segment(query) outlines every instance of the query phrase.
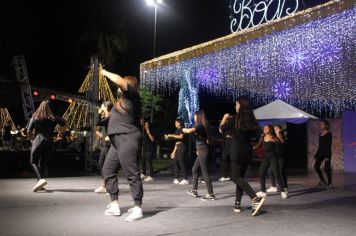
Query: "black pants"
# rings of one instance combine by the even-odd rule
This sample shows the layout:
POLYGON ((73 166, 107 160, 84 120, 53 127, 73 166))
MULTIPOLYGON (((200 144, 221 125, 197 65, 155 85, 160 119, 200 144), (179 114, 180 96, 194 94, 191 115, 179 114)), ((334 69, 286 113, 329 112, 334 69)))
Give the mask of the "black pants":
POLYGON ((230 175, 229 169, 230 157, 230 156, 231 138, 226 138, 225 140, 225 144, 222 151, 221 169, 221 173, 222 177, 229 177, 230 175))
POLYGON ((174 160, 174 163, 175 179, 178 179, 179 175, 179 168, 180 166, 183 176, 183 177, 186 181, 187 179, 187 172, 185 162, 185 157, 186 147, 184 143, 179 143, 175 145, 177 145, 176 156, 174 160))
POLYGON ((248 196, 252 199, 256 197, 256 193, 255 192, 250 185, 244 178, 248 168, 249 164, 248 162, 243 162, 231 161, 231 177, 232 181, 236 184, 236 202, 240 202, 241 204, 241 200, 244 190, 248 196))
POLYGON ((269 155, 268 153, 267 153, 261 163, 260 167, 259 174, 261 189, 262 192, 266 192, 266 174, 269 166, 270 166, 273 174, 277 181, 277 185, 278 191, 284 191, 283 188, 282 180, 280 174, 278 166, 278 159, 276 155, 274 154, 269 155))
POLYGON ((102 169, 104 165, 106 157, 110 148, 110 145, 105 145, 103 146, 102 146, 99 159, 97 167, 101 174, 102 174, 102 169))
POLYGON ((153 166, 154 150, 148 149, 147 149, 143 151, 143 153, 141 162, 142 168, 142 172, 144 175, 153 176, 153 166), (147 170, 149 171, 146 171, 147 170))
POLYGON ((208 168, 208 159, 209 151, 208 147, 198 147, 197 149, 198 155, 196 159, 192 169, 193 179, 193 190, 197 190, 198 188, 199 173, 199 169, 201 170, 203 178, 206 183, 208 194, 212 195, 213 193, 212 181, 211 180, 208 168))
MULTIPOLYGON (((283 188, 288 188, 287 177, 285 171, 285 161, 284 157, 278 157, 277 162, 278 160, 278 167, 280 175, 282 179, 283 188)), ((272 168, 269 169, 271 180, 271 184, 274 188, 276 185, 276 179, 273 174, 272 168)))
POLYGON ((31 152, 30 157, 30 163, 38 179, 38 180, 44 178, 44 174, 47 164, 48 159, 51 154, 53 147, 53 141, 45 138, 41 136, 37 135, 33 141, 32 144, 31 152))
MULTIPOLYGON (((320 167, 324 159, 325 158, 319 157, 317 157, 315 161, 314 168, 319 176, 320 180, 326 182, 320 167)), ((327 182, 328 184, 332 184, 331 166, 331 162, 330 159, 326 159, 324 164, 325 170, 327 177, 327 182)))
POLYGON ((118 200, 119 189, 118 186, 118 180, 117 176, 120 164, 122 168, 125 175, 130 186, 131 194, 134 201, 135 205, 139 206, 142 204, 143 192, 142 182, 140 177, 139 162, 140 151, 141 141, 141 132, 134 132, 134 133, 114 135, 110 137, 111 142, 111 146, 107 155, 102 171, 107 191, 111 195, 111 201, 118 200))

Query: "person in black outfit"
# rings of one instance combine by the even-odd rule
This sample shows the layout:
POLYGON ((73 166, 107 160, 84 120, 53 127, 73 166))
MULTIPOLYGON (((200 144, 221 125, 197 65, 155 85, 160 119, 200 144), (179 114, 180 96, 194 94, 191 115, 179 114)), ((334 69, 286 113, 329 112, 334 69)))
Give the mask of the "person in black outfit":
POLYGON ((46 166, 48 158, 53 148, 53 137, 55 126, 58 124, 63 127, 56 138, 61 139, 66 127, 65 126, 66 123, 65 120, 55 117, 50 109, 48 100, 44 100, 33 114, 28 126, 28 129, 30 132, 35 131, 35 136, 32 142, 32 145, 30 157, 30 163, 36 175, 38 180, 37 184, 33 188, 33 192, 36 192, 40 190, 44 190, 44 186, 48 183, 44 178, 44 173, 46 166))
POLYGON ((188 194, 193 197, 198 197, 198 193, 197 191, 198 187, 199 175, 199 168, 201 171, 207 188, 208 194, 201 198, 205 201, 208 200, 215 200, 215 196, 213 191, 212 183, 208 167, 209 146, 210 140, 207 124, 207 121, 203 109, 194 114, 195 128, 183 128, 183 131, 185 134, 194 133, 196 138, 197 157, 194 164, 192 169, 193 177, 193 189, 188 191, 188 194))
MULTIPOLYGON (((224 146, 222 152, 221 169, 221 173, 222 175, 220 179, 219 177, 219 181, 223 182, 225 181, 229 181, 230 179, 230 175, 228 170, 230 166, 230 152, 232 140, 232 136, 233 130, 227 130, 224 132, 223 133, 220 129, 219 131, 223 134, 224 138, 224 146)), ((229 116, 229 118, 232 118, 232 116, 229 116)))
POLYGON ((153 165, 153 160, 155 152, 155 139, 153 135, 150 127, 150 123, 146 121, 145 123, 144 121, 143 143, 143 147, 142 160, 141 162, 142 166, 142 173, 141 180, 142 178, 144 182, 149 182, 153 181, 153 172, 154 174, 153 165))
POLYGON ((166 138, 171 138, 175 140, 176 141, 174 149, 172 152, 171 157, 174 161, 174 170, 175 172, 174 179, 173 183, 176 184, 185 185, 189 184, 188 179, 187 171, 186 169, 185 160, 186 144, 184 140, 185 136, 183 132, 184 125, 183 120, 182 120, 178 118, 175 121, 176 132, 173 134, 168 134, 167 133, 166 138), (178 177, 179 179, 179 168, 180 166, 183 176, 183 180, 179 182, 178 177))
MULTIPOLYGON (((99 139, 100 139, 101 145, 101 150, 98 163, 98 168, 102 176, 102 169, 108 152, 111 145, 109 138, 107 134, 109 121, 111 112, 111 110, 113 106, 112 102, 108 101, 105 101, 101 106, 98 111, 99 115, 98 116, 98 120, 96 125, 102 127, 101 132, 97 131, 96 134, 99 139)), ((105 193, 107 192, 105 188, 105 182, 103 179, 103 185, 98 188, 94 190, 94 192, 99 193, 105 193)))
POLYGON ((111 142, 111 146, 107 155, 102 171, 106 186, 107 191, 111 198, 111 202, 105 212, 106 215, 110 215, 117 216, 121 215, 118 199, 119 192, 118 185, 118 180, 117 176, 120 165, 130 185, 131 193, 135 206, 129 210, 130 215, 124 219, 127 221, 134 221, 143 219, 142 205, 143 191, 142 181, 140 177, 139 163, 142 138, 141 125, 141 104, 138 81, 134 76, 128 76, 122 77, 116 74, 103 70, 101 70, 102 75, 109 79, 119 87, 122 93, 112 110, 108 126, 108 134, 111 142))
MULTIPOLYGON (((280 140, 276 144, 276 151, 278 163, 278 167, 282 180, 284 190, 288 195, 288 186, 286 172, 285 173, 286 157, 286 138, 283 134, 281 125, 274 125, 273 127, 277 138, 280 140)), ((272 172, 270 167, 269 172, 271 180, 271 187, 266 191, 269 192, 276 192, 278 191, 276 185, 276 179, 273 174, 273 170, 272 172)))
POLYGON ((261 191, 256 194, 261 197, 266 197, 266 183, 265 185, 266 178, 266 174, 269 167, 270 166, 272 170, 273 175, 277 181, 278 192, 279 190, 283 199, 286 199, 288 196, 283 187, 282 181, 278 165, 278 159, 276 149, 276 145, 281 141, 275 136, 273 127, 269 125, 265 125, 263 129, 263 134, 261 137, 260 141, 257 145, 252 148, 256 149, 262 145, 264 152, 264 158, 260 165, 259 175, 261 188, 261 191))
POLYGON ((233 130, 231 147, 230 151, 231 167, 231 178, 236 185, 236 195, 234 212, 241 212, 241 199, 244 190, 252 201, 252 216, 256 216, 259 212, 265 200, 263 197, 258 197, 248 182, 244 179, 249 165, 252 160, 253 152, 251 143, 256 137, 259 131, 259 127, 255 118, 251 104, 247 98, 239 98, 236 102, 236 114, 232 116, 229 114, 225 114, 220 125, 220 131, 225 132, 228 130, 233 130))
POLYGON ((332 135, 330 131, 329 130, 329 122, 326 120, 322 120, 320 123, 320 129, 321 131, 319 137, 319 146, 317 151, 314 157, 315 161, 314 167, 320 179, 319 186, 325 186, 326 182, 320 167, 323 161, 324 163, 325 171, 327 176, 327 188, 330 189, 333 187, 332 184, 331 166, 332 148, 332 135))

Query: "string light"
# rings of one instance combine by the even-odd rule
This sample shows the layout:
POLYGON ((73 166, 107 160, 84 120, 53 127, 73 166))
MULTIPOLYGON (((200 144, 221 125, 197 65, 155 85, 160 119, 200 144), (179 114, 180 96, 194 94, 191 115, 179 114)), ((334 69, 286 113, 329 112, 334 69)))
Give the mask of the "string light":
POLYGON ((356 10, 355 6, 338 13, 338 8, 349 2, 335 1, 327 6, 335 9, 335 14, 324 18, 322 10, 305 11, 304 16, 299 13, 306 23, 289 27, 291 16, 286 17, 290 20, 279 19, 278 22, 285 22, 288 29, 277 32, 270 31, 272 26, 268 22, 263 28, 247 29, 245 35, 251 31, 258 32, 268 31, 270 34, 245 41, 243 37, 236 38, 234 45, 228 40, 235 36, 231 34, 223 40, 217 40, 167 55, 141 65, 141 72, 142 86, 160 93, 167 93, 171 94, 181 87, 184 75, 188 70, 190 79, 194 84, 196 91, 204 90, 215 96, 222 96, 230 100, 235 99, 240 96, 249 96, 256 106, 260 106, 280 98, 286 102, 308 112, 320 117, 334 117, 346 110, 356 110, 356 74, 354 70, 356 66, 356 10), (276 92, 276 86, 281 87, 277 90, 285 92, 276 92))

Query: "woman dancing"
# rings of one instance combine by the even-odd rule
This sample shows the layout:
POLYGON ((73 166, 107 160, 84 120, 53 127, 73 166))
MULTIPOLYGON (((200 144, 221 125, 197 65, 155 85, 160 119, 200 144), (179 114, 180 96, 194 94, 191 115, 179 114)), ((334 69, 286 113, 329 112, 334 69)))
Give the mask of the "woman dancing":
POLYGON ((140 176, 139 163, 140 149, 142 136, 141 129, 141 105, 138 82, 136 78, 132 76, 123 77, 105 70, 101 70, 102 74, 118 86, 123 93, 116 103, 112 110, 108 126, 108 134, 111 142, 111 146, 107 155, 102 171, 106 186, 107 191, 111 198, 111 202, 105 212, 106 215, 110 215, 117 216, 121 215, 118 199, 119 192, 117 175, 120 165, 129 183, 132 197, 134 201, 135 206, 128 211, 131 214, 124 220, 133 221, 143 219, 142 205, 143 191, 142 182, 140 176))
MULTIPOLYGON (((97 136, 101 139, 102 143, 101 151, 98 163, 98 168, 102 176, 102 169, 108 152, 111 144, 108 135, 107 137, 109 119, 110 119, 111 110, 113 106, 112 102, 108 101, 103 102, 101 105, 98 112, 99 114, 97 125, 98 126, 102 126, 103 129, 99 133, 97 130, 97 136)), ((97 193, 106 193, 105 182, 103 178, 103 185, 94 190, 97 193)))
POLYGON ((255 118, 251 104, 247 98, 239 98, 236 102, 236 113, 231 119, 230 114, 225 114, 220 125, 220 130, 223 132, 233 129, 231 149, 230 148, 231 157, 230 155, 231 163, 231 177, 236 186, 236 195, 234 212, 238 213, 242 211, 241 202, 243 191, 245 191, 252 201, 252 216, 257 216, 265 200, 265 197, 258 197, 248 182, 244 179, 249 165, 252 160, 253 152, 251 141, 259 134, 259 127, 255 118))
POLYGON ((30 159, 30 163, 37 177, 38 181, 33 188, 33 192, 37 192, 40 190, 45 190, 44 187, 48 182, 44 179, 44 174, 48 158, 50 155, 54 145, 53 141, 54 131, 57 124, 63 127, 58 134, 56 139, 61 139, 64 132, 66 128, 65 125, 66 124, 65 120, 55 117, 50 109, 48 100, 44 100, 33 114, 27 129, 31 132, 35 130, 35 136, 32 142, 31 154, 30 159))
POLYGON ((278 159, 276 149, 276 145, 281 141, 275 136, 273 127, 269 125, 265 125, 263 129, 263 134, 261 137, 260 141, 257 145, 252 148, 256 149, 262 145, 264 150, 265 156, 261 163, 259 173, 260 183, 261 187, 261 191, 256 194, 261 197, 266 197, 266 184, 265 182, 266 178, 266 174, 269 166, 270 166, 273 174, 277 181, 278 191, 280 191, 283 199, 286 199, 288 196, 283 187, 282 181, 278 165, 278 159))
POLYGON ((171 159, 174 159, 174 166, 175 174, 173 184, 188 185, 189 183, 187 179, 187 173, 185 163, 185 159, 186 145, 184 141, 184 135, 183 131, 184 125, 182 120, 178 118, 175 121, 176 132, 173 134, 168 134, 167 133, 166 138, 171 138, 175 140, 176 141, 174 149, 171 154, 171 159), (184 179, 179 182, 178 177, 179 179, 179 166, 181 169, 183 177, 183 178, 184 179))
MULTIPOLYGON (((286 147, 285 149, 286 143, 286 139, 284 135, 283 134, 281 125, 275 125, 273 126, 276 137, 276 138, 280 141, 276 143, 276 151, 278 163, 278 168, 282 181, 284 191, 288 194, 288 187, 287 178, 285 170, 286 157, 286 147)), ((267 189, 267 192, 277 192, 278 190, 276 186, 276 179, 274 176, 272 171, 269 171, 271 179, 271 187, 267 189)), ((272 168, 268 169, 271 170, 271 169, 272 168)))
POLYGON ((325 184, 329 190, 333 187, 332 182, 331 168, 332 146, 332 135, 330 131, 329 130, 330 125, 328 121, 326 120, 321 120, 320 125, 320 129, 321 131, 319 137, 319 146, 314 158, 315 162, 314 167, 320 179, 319 186, 324 186, 325 184), (327 184, 326 182, 320 167, 323 161, 324 163, 325 170, 327 177, 327 184))
POLYGON ((193 177, 193 186, 192 190, 188 190, 188 194, 196 199, 199 196, 197 191, 198 187, 199 173, 199 168, 201 171, 207 188, 208 194, 201 198, 204 201, 211 200, 215 200, 215 196, 213 192, 212 182, 211 179, 208 168, 208 164, 209 146, 208 148, 209 140, 209 134, 207 125, 207 121, 203 109, 194 114, 195 128, 183 128, 183 132, 186 134, 194 133, 196 136, 196 141, 197 157, 194 164, 192 169, 193 177))

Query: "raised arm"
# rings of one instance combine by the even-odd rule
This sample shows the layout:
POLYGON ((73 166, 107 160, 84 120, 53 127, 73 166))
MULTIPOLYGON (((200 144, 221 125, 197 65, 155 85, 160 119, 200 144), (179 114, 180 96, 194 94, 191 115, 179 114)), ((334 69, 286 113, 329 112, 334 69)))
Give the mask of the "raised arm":
POLYGON ((124 91, 127 91, 127 83, 121 76, 107 71, 103 69, 102 72, 101 70, 103 76, 104 76, 110 80, 114 83, 121 89, 124 91))
POLYGON ((170 138, 176 139, 180 140, 184 138, 184 136, 181 132, 181 134, 176 135, 178 134, 168 134, 167 137, 170 138))
POLYGON ((232 116, 230 114, 226 113, 223 117, 221 122, 219 126, 219 132, 222 133, 223 133, 223 131, 225 127, 224 127, 227 122, 232 116))
POLYGON ((188 134, 190 134, 196 132, 196 129, 194 128, 183 128, 182 132, 183 130, 183 133, 188 134))

